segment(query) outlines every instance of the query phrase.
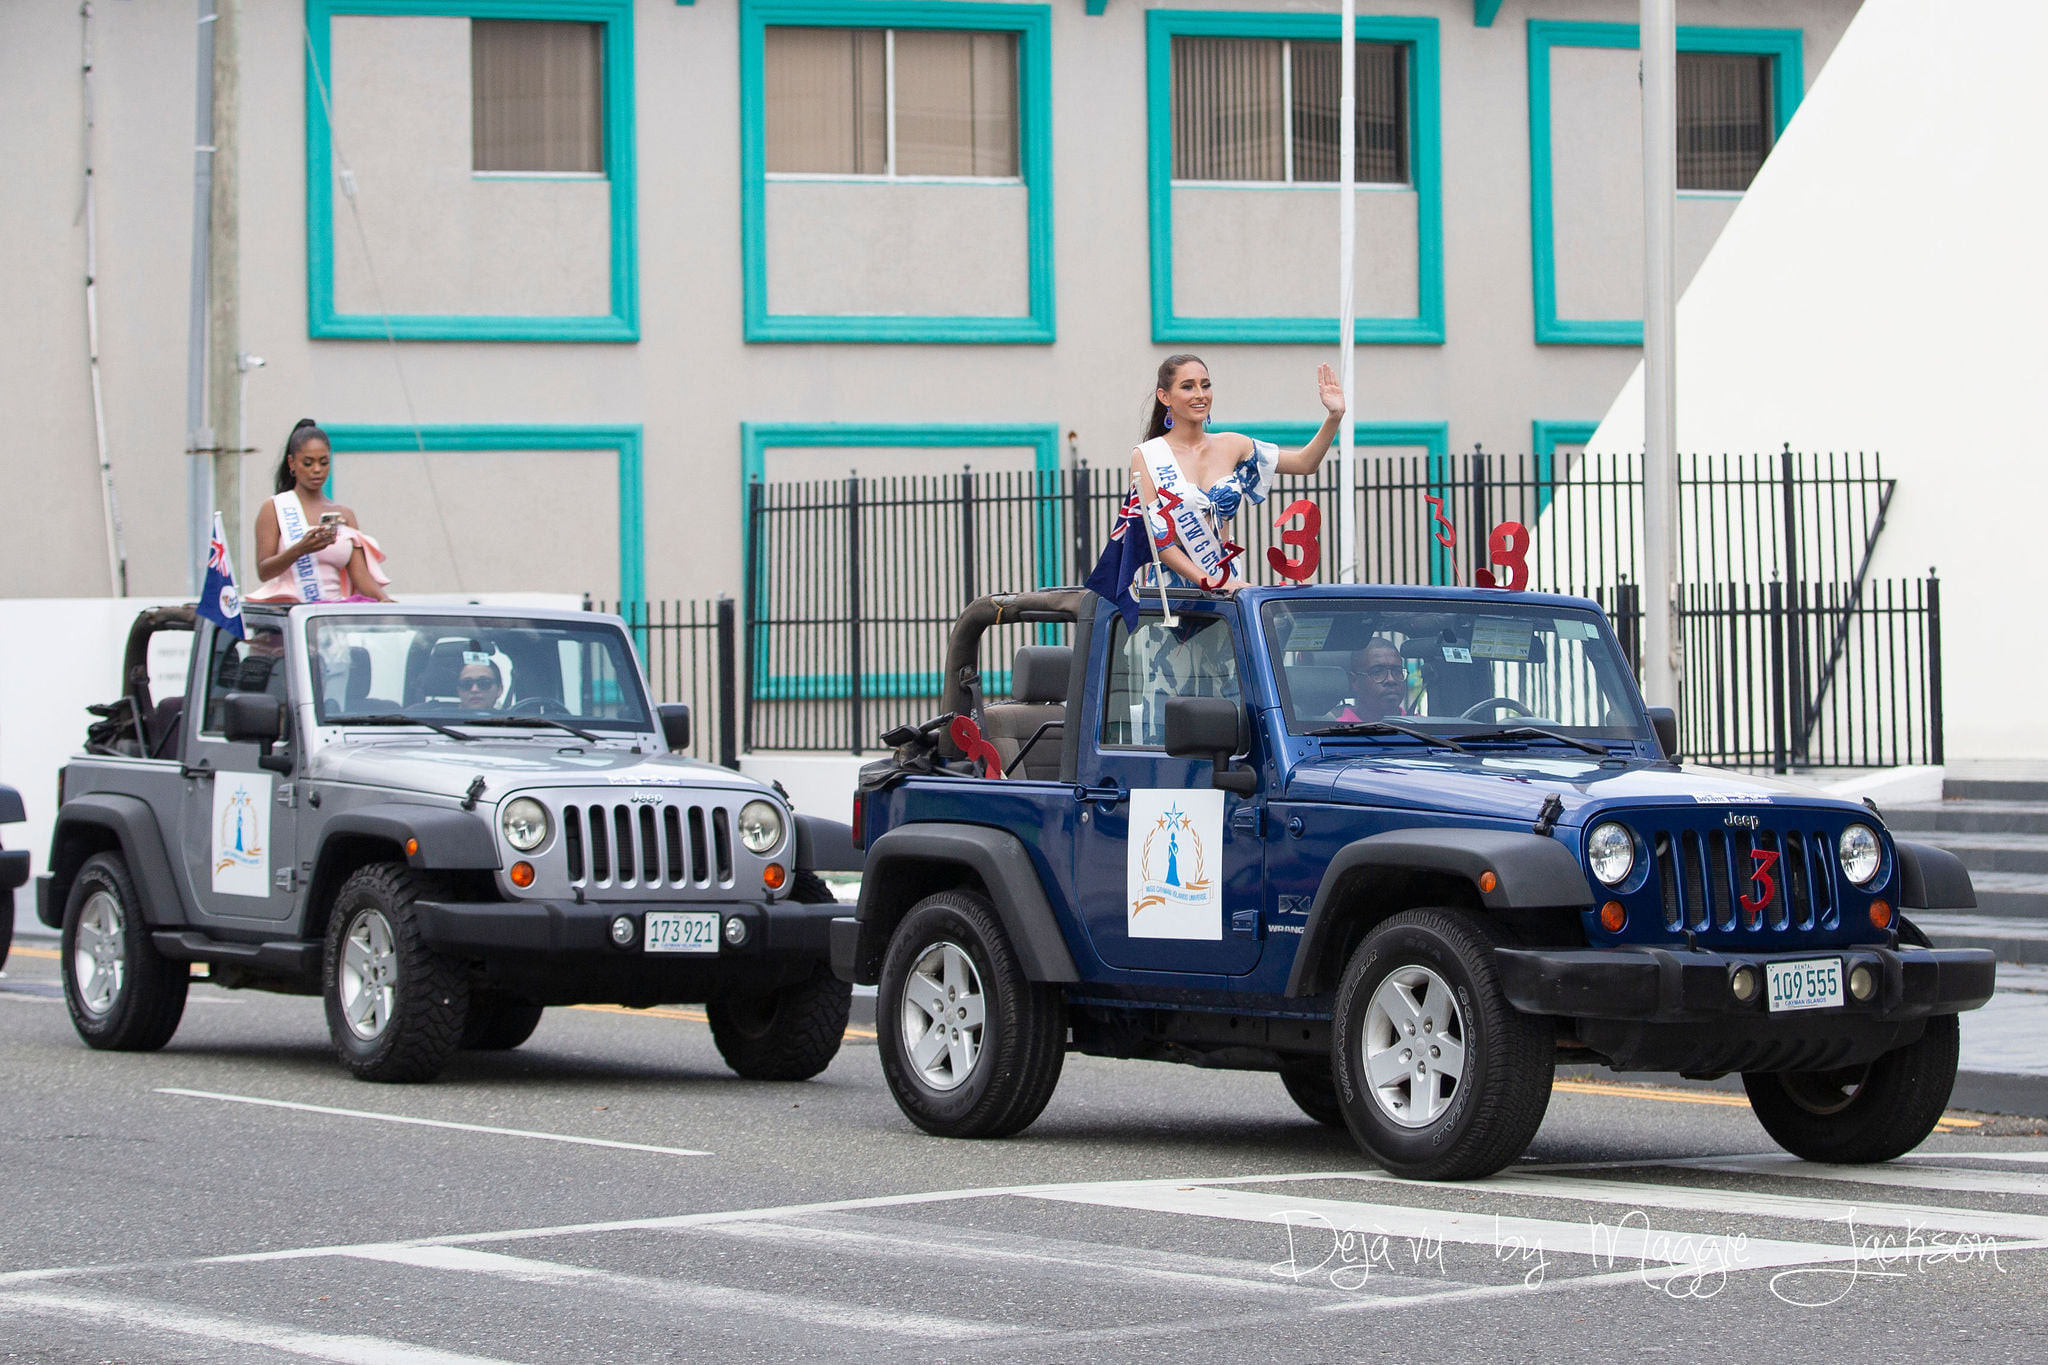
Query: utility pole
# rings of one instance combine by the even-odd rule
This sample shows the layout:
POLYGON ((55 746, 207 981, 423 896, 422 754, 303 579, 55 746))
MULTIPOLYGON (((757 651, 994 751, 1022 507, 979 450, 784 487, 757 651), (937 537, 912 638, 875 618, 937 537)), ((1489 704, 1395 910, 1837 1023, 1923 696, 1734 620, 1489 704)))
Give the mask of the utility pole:
POLYGON ((215 0, 198 0, 194 187, 188 342, 187 444, 187 505, 189 590, 196 594, 202 585, 211 530, 213 487, 210 453, 215 441, 207 425, 205 401, 207 314, 213 154, 213 69, 215 0))
POLYGON ((1339 435, 1340 503, 1339 528, 1340 551, 1338 582, 1359 582, 1362 578, 1358 525, 1358 500, 1355 443, 1355 275, 1356 207, 1355 178, 1356 137, 1355 0, 1342 0, 1340 53, 1340 136, 1339 205, 1340 293, 1339 305, 1340 345, 1339 377, 1346 404, 1339 435))
POLYGON ((209 236, 207 378, 209 422, 213 435, 212 467, 216 504, 222 515, 226 543, 235 558, 249 564, 241 538, 241 449, 224 445, 240 432, 238 193, 238 31, 241 0, 218 0, 213 31, 212 167, 209 236))
POLYGON ((1644 559, 1641 570, 1643 623, 1641 669, 1645 699, 1653 706, 1678 707, 1682 660, 1676 601, 1677 487, 1675 413, 1675 314, 1674 229, 1676 186, 1676 32, 1674 0, 1641 0, 1640 49, 1641 61, 1645 254, 1644 327, 1644 559))

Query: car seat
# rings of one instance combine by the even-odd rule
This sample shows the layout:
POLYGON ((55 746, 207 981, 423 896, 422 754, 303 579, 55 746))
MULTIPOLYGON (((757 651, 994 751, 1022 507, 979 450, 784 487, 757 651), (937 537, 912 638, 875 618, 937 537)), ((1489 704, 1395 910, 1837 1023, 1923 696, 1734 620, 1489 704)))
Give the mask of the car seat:
POLYGON ((995 746, 1007 776, 1054 781, 1060 776, 1061 740, 1073 652, 1069 646, 1033 645, 1019 648, 1013 661, 1010 683, 1011 702, 985 706, 981 723, 982 734, 995 746))

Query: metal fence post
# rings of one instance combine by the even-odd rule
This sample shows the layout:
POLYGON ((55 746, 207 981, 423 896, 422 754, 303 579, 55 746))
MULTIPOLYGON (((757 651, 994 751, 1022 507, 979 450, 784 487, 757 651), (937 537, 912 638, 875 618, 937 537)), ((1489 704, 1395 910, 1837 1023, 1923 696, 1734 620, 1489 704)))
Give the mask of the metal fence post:
POLYGON ((758 479, 747 487, 746 542, 748 549, 742 588, 747 622, 746 634, 748 654, 749 688, 742 719, 742 748, 751 751, 755 746, 754 724, 755 718, 754 695, 759 689, 759 680, 753 677, 753 668, 763 655, 760 635, 763 606, 760 593, 759 568, 764 556, 763 484, 758 479))
POLYGON ((848 743, 850 752, 857 755, 862 749, 861 738, 864 732, 863 705, 862 608, 861 489, 857 473, 846 480, 848 619, 848 713, 850 728, 848 743))
POLYGON ((737 637, 735 602, 722 594, 716 601, 716 638, 718 693, 718 763, 728 768, 738 770, 738 734, 737 637))
POLYGON ((1084 463, 1077 463, 1072 472, 1072 497, 1074 532, 1075 569, 1073 577, 1078 580, 1093 570, 1094 560, 1092 540, 1090 470, 1084 463))
POLYGON ((977 548, 974 489, 971 467, 964 467, 959 479, 958 509, 960 521, 963 606, 974 601, 978 597, 976 568, 977 548))
POLYGON ((1932 566, 1924 586, 1927 661, 1929 748, 1931 763, 1938 766, 1945 763, 1945 730, 1942 685, 1942 654, 1939 579, 1932 566))
POLYGON ((1771 707, 1772 755, 1774 772, 1781 773, 1788 772, 1786 663, 1785 610, 1783 584, 1775 577, 1768 587, 1768 593, 1772 672, 1771 707))

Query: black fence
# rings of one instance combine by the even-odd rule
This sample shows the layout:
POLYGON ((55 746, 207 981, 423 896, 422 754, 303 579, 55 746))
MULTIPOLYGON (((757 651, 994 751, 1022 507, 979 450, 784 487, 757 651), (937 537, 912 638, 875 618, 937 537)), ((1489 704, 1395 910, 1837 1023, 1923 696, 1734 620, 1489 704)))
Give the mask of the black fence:
MULTIPOLYGON (((731 602, 627 604, 660 697, 692 703, 701 754, 730 762, 740 749, 862 752, 890 726, 927 719, 935 708, 945 636, 963 603, 983 593, 1080 582, 1092 567, 1126 489, 1124 470, 1065 469, 754 484, 747 490, 745 599, 736 623, 731 602)), ((1869 569, 1895 487, 1874 456, 1807 456, 1789 450, 1769 456, 1685 456, 1680 463, 1681 632, 1685 657, 1682 730, 1690 756, 1705 762, 1762 767, 1858 767, 1942 761, 1938 580, 1872 580, 1869 569)), ((1468 583, 1493 560, 1487 532, 1504 520, 1526 527, 1529 587, 1591 596, 1607 610, 1632 661, 1639 659, 1642 613, 1636 578, 1641 536, 1640 456, 1510 456, 1477 451, 1455 455, 1362 456, 1356 498, 1365 579, 1393 583, 1468 583), (1454 548, 1438 541, 1445 521, 1455 528, 1454 548)), ((1340 471, 1332 458, 1313 477, 1283 477, 1265 506, 1244 508, 1235 524, 1256 582, 1272 579, 1265 552, 1278 541, 1273 520, 1298 497, 1322 508, 1322 559, 1310 582, 1338 580, 1340 471)), ((998 626, 984 646, 991 694, 1008 685, 1000 664, 1021 644, 1062 639, 1057 627, 998 626)))
POLYGON ((616 613, 624 618, 632 632, 656 703, 687 703, 692 714, 691 756, 737 769, 740 743, 737 629, 737 614, 733 600, 725 597, 701 601, 606 602, 585 596, 584 609, 616 613))

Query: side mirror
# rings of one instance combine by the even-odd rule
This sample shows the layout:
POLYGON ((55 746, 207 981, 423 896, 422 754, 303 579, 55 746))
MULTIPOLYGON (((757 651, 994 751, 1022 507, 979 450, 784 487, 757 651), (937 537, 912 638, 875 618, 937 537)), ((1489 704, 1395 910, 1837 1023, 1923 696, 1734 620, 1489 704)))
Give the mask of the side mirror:
POLYGON ((656 709, 665 743, 671 752, 684 752, 689 749, 692 737, 690 707, 686 704, 672 703, 658 705, 656 709))
POLYGON ((290 751, 281 754, 273 753, 273 746, 282 738, 284 726, 284 708, 282 700, 265 692, 237 692, 228 693, 223 702, 223 732, 230 742, 255 742, 259 748, 258 766, 267 771, 288 775, 294 766, 290 751))
POLYGON ((230 692, 223 701, 223 728, 226 739, 232 742, 254 742, 262 746, 274 743, 281 737, 283 725, 283 708, 281 700, 266 693, 244 692, 230 692))
POLYGON ((1678 723, 1677 714, 1673 708, 1661 707, 1649 707, 1648 713, 1653 729, 1666 758, 1675 762, 1680 759, 1678 723))
POLYGON ((1168 754, 1177 757, 1210 757, 1213 761, 1212 786, 1247 796, 1257 788, 1257 774, 1252 768, 1232 769, 1231 756, 1244 746, 1244 713, 1242 705, 1223 698, 1177 697, 1166 700, 1164 708, 1165 747, 1168 754))

